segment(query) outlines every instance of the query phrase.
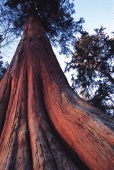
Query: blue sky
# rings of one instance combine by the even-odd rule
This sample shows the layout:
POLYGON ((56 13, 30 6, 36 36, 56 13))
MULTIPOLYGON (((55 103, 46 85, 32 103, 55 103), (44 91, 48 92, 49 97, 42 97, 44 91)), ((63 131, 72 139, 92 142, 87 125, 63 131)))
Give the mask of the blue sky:
POLYGON ((76 12, 75 17, 77 21, 80 17, 84 17, 85 21, 84 27, 86 31, 90 32, 91 34, 93 31, 93 29, 98 28, 102 27, 101 26, 105 27, 108 34, 110 34, 113 30, 114 32, 114 0, 74 0, 74 1, 76 12))

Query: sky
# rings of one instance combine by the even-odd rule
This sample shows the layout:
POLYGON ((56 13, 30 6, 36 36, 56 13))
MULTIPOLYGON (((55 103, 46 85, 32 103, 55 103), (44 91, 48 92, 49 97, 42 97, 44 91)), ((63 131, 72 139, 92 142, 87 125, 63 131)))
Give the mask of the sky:
POLYGON ((76 12, 75 16, 76 20, 80 17, 84 17, 85 20, 84 29, 89 32, 93 33, 95 28, 100 28, 102 26, 106 28, 106 30, 108 33, 109 35, 113 30, 114 32, 114 0, 74 0, 75 8, 76 12))
MULTIPOLYGON (((106 31, 111 37, 111 32, 113 32, 114 30, 114 0, 74 0, 76 14, 75 12, 74 17, 77 22, 81 16, 82 17, 83 17, 85 21, 85 22, 83 25, 84 30, 90 33, 91 34, 93 34, 95 28, 100 28, 102 25, 105 29, 106 27, 106 31)), ((3 51, 4 60, 6 61, 10 61, 13 56, 14 53, 16 49, 18 43, 19 42, 15 43, 8 48, 4 48, 6 49, 3 51)), ((58 49, 54 49, 54 51, 61 66, 64 71, 65 65, 65 61, 67 61, 68 60, 64 57, 66 56, 60 56, 60 55, 57 50, 58 49)), ((70 80, 69 76, 68 79, 70 80)), ((68 77, 68 74, 67 75, 68 77)))

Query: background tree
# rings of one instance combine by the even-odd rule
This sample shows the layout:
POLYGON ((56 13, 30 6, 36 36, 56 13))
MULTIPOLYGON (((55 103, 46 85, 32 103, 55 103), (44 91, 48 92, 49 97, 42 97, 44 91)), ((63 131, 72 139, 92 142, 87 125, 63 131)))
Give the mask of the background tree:
POLYGON ((12 61, 5 75, 0 82, 0 135, 0 169, 6 170, 13 169, 41 170, 58 169, 74 170, 79 169, 108 169, 113 170, 114 164, 114 134, 112 130, 114 129, 114 122, 98 110, 87 104, 78 98, 69 86, 67 81, 56 59, 47 36, 55 43, 55 38, 57 35, 57 43, 61 43, 62 50, 62 52, 68 51, 68 44, 64 44, 69 37, 69 41, 74 39, 73 34, 75 30, 80 30, 80 22, 76 24, 71 16, 73 12, 73 5, 67 0, 65 1, 35 0, 30 3, 30 1, 15 0, 6 0, 4 6, 4 8, 8 15, 7 19, 12 21, 10 29, 19 34, 25 22, 24 31, 22 38, 18 46, 12 61))
POLYGON ((82 32, 80 37, 76 43, 75 48, 75 52, 71 60, 67 65, 66 67, 66 71, 68 71, 71 69, 75 70, 76 72, 77 73, 72 75, 72 86, 78 95, 84 99, 95 105, 97 107, 101 109, 111 115, 114 116, 114 107, 113 102, 114 104, 114 98, 113 94, 114 90, 114 45, 114 39, 109 37, 104 31, 105 30, 102 26, 100 29, 95 29, 95 34, 91 35, 90 34, 86 32, 82 32))

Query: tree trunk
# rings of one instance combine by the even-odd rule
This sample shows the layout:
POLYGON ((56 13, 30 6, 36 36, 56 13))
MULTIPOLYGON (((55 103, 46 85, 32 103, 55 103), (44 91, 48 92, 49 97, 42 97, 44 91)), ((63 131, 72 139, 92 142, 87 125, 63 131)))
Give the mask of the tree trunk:
POLYGON ((77 97, 69 86, 65 77, 59 66, 41 23, 38 18, 31 16, 25 25, 23 36, 17 48, 15 55, 7 72, 0 83, 0 131, 1 135, 0 142, 0 170, 18 170, 16 169, 25 170, 52 170, 56 169, 63 170, 73 170, 80 169, 84 170, 88 169, 99 170, 114 170, 114 135, 113 131, 114 127, 114 120, 110 119, 100 111, 87 104, 77 97))

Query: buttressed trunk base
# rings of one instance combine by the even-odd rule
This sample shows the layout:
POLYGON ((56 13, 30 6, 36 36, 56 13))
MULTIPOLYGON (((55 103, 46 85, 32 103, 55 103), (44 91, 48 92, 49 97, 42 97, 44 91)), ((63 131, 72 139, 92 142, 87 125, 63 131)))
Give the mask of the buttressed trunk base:
POLYGON ((0 83, 0 131, 1 135, 0 142, 0 169, 7 170, 11 169, 14 170, 20 169, 21 170, 44 170, 55 170, 53 169, 66 170, 90 169, 97 170, 113 170, 114 164, 114 135, 113 130, 114 124, 113 120, 108 119, 98 110, 79 99, 70 88, 64 75, 60 68, 42 25, 39 19, 31 15, 26 23, 23 36, 18 46, 10 66, 6 74, 0 83))

